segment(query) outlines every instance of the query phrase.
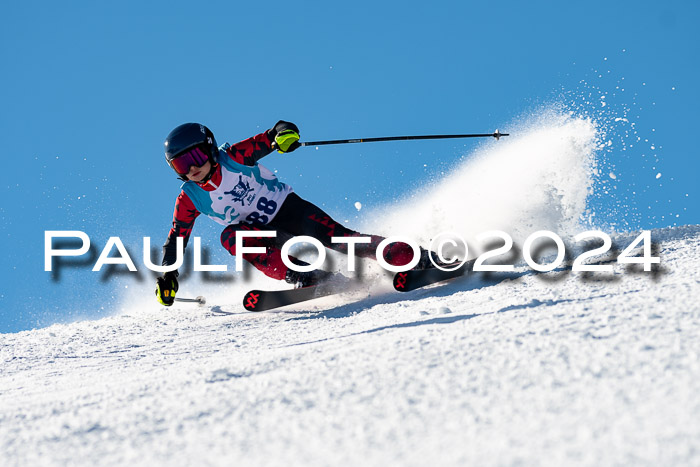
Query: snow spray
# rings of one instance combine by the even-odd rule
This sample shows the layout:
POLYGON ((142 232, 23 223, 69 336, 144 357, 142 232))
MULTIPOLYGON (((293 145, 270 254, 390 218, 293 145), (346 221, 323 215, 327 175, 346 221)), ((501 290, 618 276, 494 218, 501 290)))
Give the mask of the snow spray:
POLYGON ((468 156, 447 176, 393 204, 381 208, 367 218, 382 220, 365 226, 367 231, 377 231, 385 235, 398 233, 412 237, 426 244, 430 243, 430 236, 436 232, 452 231, 464 237, 471 244, 476 235, 483 231, 498 230, 508 232, 516 243, 521 243, 532 231, 545 230, 557 232, 562 235, 575 235, 587 221, 587 197, 592 193, 597 152, 600 148, 596 124, 588 118, 577 117, 565 112, 549 110, 516 127, 510 127, 510 139, 484 145, 468 156))

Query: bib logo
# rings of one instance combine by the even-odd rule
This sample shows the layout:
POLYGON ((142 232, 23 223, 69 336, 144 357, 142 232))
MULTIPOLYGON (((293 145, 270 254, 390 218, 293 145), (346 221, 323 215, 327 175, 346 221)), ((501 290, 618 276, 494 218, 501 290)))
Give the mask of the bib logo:
MULTIPOLYGON (((243 182, 241 174, 239 176, 239 182, 234 186, 232 190, 224 193, 232 196, 233 201, 237 201, 244 205, 244 201, 247 196, 254 190, 250 187, 248 182, 243 182)), ((254 199, 255 195, 248 198, 248 204, 252 203, 253 198, 254 199)))

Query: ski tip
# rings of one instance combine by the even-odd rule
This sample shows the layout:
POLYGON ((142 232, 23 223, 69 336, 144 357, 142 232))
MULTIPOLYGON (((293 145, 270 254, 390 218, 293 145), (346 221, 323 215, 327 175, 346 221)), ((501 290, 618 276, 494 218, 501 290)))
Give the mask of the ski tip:
POLYGON ((252 290, 245 294, 243 301, 243 305, 246 310, 251 311, 258 311, 261 305, 260 297, 262 292, 258 290, 252 290))
POLYGON ((393 286, 395 290, 400 292, 404 292, 408 291, 407 286, 408 274, 405 272, 400 272, 395 274, 393 280, 393 286))

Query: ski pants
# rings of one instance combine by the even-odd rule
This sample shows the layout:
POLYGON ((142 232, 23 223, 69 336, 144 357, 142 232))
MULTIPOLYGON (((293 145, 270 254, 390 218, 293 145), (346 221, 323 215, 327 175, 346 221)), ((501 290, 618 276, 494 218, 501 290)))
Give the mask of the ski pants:
MULTIPOLYGON (((273 230, 277 232, 277 237, 246 237, 245 246, 266 248, 266 253, 243 253, 243 258, 269 277, 280 280, 285 279, 288 268, 281 259, 281 247, 289 239, 295 236, 310 236, 317 239, 327 248, 347 254, 348 244, 330 242, 332 237, 370 237, 371 243, 355 244, 355 256, 376 260, 376 247, 385 238, 374 235, 364 235, 343 226, 318 207, 292 192, 286 199, 274 219, 266 225, 244 224, 228 225, 221 234, 221 243, 232 255, 236 256, 236 233, 240 231, 250 231, 273 230)), ((404 243, 396 242, 385 247, 383 255, 386 262, 395 266, 402 266, 409 263, 413 257, 412 247, 404 243)), ((295 263, 304 264, 304 263, 290 256, 295 263)))

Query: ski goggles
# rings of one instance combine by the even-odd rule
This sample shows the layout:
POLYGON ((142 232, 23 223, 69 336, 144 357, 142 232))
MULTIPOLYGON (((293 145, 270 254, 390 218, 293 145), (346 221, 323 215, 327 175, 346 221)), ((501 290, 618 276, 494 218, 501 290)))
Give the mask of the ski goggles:
POLYGON ((180 155, 170 161, 172 168, 180 175, 186 175, 192 166, 201 167, 209 160, 208 155, 200 147, 196 147, 180 155))

